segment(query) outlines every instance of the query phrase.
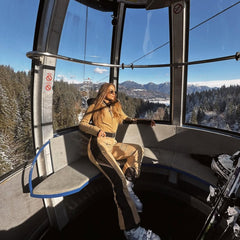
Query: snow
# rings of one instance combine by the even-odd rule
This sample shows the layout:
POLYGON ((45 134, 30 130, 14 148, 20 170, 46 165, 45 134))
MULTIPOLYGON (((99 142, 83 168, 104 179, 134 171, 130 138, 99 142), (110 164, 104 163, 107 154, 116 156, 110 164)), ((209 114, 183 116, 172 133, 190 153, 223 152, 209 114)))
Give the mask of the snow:
POLYGON ((232 80, 221 80, 207 81, 191 82, 189 82, 189 85, 200 86, 206 86, 212 88, 216 87, 219 88, 225 85, 226 87, 240 85, 240 79, 234 79, 232 80))

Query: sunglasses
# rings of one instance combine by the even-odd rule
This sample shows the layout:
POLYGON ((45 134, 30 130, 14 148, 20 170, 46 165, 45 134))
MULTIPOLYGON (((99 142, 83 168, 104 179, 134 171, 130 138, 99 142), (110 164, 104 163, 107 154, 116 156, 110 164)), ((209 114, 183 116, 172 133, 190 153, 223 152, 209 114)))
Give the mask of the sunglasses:
POLYGON ((118 93, 115 91, 111 90, 107 93, 114 94, 116 95, 118 93))

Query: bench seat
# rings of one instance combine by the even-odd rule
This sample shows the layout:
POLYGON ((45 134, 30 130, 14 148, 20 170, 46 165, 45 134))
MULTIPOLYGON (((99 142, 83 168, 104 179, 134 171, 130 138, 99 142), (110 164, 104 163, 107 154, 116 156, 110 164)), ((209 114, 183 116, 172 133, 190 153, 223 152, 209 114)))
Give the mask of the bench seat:
MULTIPOLYGON (((83 143, 83 137, 79 131, 75 131, 65 135, 54 138, 50 140, 51 155, 54 172, 48 176, 40 183, 32 189, 31 176, 29 179, 30 192, 31 196, 41 198, 51 198, 65 196, 78 192, 99 175, 100 171, 92 164, 86 155, 86 149, 83 151, 82 147, 87 145, 83 143), (81 154, 85 151, 85 155, 81 154)), ((154 165, 157 168, 164 166, 171 170, 172 168, 182 172, 189 173, 209 183, 215 183, 215 178, 210 168, 203 165, 191 157, 190 154, 170 151, 154 147, 152 148, 145 148, 143 161, 143 165, 147 166, 151 165, 151 169, 154 165)), ((119 163, 121 167, 124 163, 119 163)))
POLYGON ((42 195, 43 198, 50 198, 60 196, 65 196, 79 191, 86 186, 89 182, 97 177, 100 173, 98 169, 94 166, 92 164, 86 157, 80 160, 72 163, 66 166, 54 173, 49 176, 43 181, 39 184, 33 189, 33 195, 42 195))

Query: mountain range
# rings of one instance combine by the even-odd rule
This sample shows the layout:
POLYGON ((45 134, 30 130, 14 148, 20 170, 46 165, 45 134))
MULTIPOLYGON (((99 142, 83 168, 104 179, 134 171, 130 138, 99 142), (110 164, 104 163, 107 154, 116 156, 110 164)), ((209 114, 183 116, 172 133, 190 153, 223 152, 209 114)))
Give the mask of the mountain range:
MULTIPOLYGON (((126 81, 124 82, 119 84, 119 90, 122 91, 136 91, 138 92, 146 90, 146 91, 157 92, 164 96, 162 97, 170 96, 170 82, 168 82, 157 84, 150 82, 146 84, 140 84, 133 81, 126 81)), ((194 92, 199 92, 211 89, 210 87, 206 86, 200 86, 192 84, 188 84, 188 88, 187 90, 188 94, 190 94, 194 92)))
MULTIPOLYGON (((151 99, 158 98, 169 99, 170 97, 170 82, 167 82, 158 84, 151 82, 150 82, 146 84, 141 84, 134 81, 125 81, 119 84, 119 92, 124 92, 125 94, 135 98, 151 99)), ((227 84, 236 84, 240 83, 240 80, 230 80, 228 81, 217 81, 189 83, 187 89, 187 94, 195 93, 196 92, 200 92, 217 88, 227 84)), ((98 84, 90 82, 86 82, 78 84, 77 84, 81 90, 92 88, 91 89, 95 90, 99 89, 99 88, 102 83, 98 83, 98 84)))

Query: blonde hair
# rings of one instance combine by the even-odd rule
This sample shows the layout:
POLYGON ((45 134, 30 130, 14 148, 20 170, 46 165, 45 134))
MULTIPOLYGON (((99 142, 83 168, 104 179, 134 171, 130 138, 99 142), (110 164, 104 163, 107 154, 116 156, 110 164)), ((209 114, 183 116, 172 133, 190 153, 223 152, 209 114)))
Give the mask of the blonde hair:
MULTIPOLYGON (((98 92, 98 94, 94 101, 95 107, 93 111, 93 121, 99 118, 104 114, 103 110, 107 107, 105 103, 104 105, 104 100, 108 92, 109 87, 112 86, 115 88, 114 84, 110 83, 104 83, 100 88, 98 92)), ((115 101, 110 103, 111 107, 112 105, 112 110, 113 116, 117 119, 119 123, 122 123, 123 120, 121 115, 122 109, 121 103, 119 102, 117 98, 116 97, 115 101)))

